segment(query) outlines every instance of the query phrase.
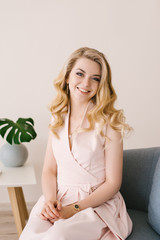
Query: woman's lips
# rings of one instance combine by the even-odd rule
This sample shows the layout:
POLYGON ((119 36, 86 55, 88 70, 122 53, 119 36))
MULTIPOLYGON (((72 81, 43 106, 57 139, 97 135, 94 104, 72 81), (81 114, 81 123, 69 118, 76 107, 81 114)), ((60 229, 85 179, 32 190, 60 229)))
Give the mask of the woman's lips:
POLYGON ((87 93, 91 91, 78 87, 77 88, 78 90, 83 93, 87 93))

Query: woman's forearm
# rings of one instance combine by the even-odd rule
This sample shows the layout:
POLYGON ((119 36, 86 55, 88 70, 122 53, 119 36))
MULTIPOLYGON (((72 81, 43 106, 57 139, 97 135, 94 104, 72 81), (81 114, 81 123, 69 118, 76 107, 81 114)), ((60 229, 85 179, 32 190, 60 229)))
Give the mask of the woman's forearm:
POLYGON ((89 196, 82 200, 77 203, 80 207, 81 210, 85 209, 89 207, 97 207, 111 199, 119 190, 120 188, 120 184, 112 184, 108 182, 105 182, 92 193, 89 196))
POLYGON ((56 201, 57 183, 57 179, 56 175, 51 172, 47 171, 45 172, 43 172, 42 177, 42 186, 43 194, 45 198, 46 201, 56 201))

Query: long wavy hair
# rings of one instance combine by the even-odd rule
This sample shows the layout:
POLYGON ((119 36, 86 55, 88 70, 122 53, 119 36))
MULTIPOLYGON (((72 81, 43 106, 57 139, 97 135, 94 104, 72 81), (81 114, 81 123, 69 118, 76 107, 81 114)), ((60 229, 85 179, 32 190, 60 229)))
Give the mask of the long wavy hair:
POLYGON ((67 80, 70 74, 70 73, 76 62, 80 58, 86 58, 91 60, 99 64, 101 69, 101 78, 98 89, 96 95, 92 99, 94 106, 89 112, 88 110, 87 116, 89 123, 89 128, 84 129, 84 131, 89 131, 95 128, 95 123, 99 123, 98 126, 98 133, 104 136, 104 128, 107 123, 111 124, 110 125, 115 131, 120 132, 122 137, 133 129, 129 125, 125 123, 125 118, 123 110, 119 110, 114 107, 115 102, 117 98, 117 96, 112 84, 112 79, 110 66, 103 53, 91 48, 85 47, 78 49, 72 53, 65 65, 63 67, 58 76, 54 81, 54 85, 56 90, 57 90, 57 94, 55 98, 50 105, 49 109, 51 112, 54 119, 53 123, 50 123, 49 127, 55 136, 59 137, 57 130, 64 125, 64 116, 68 111, 68 104, 70 100, 70 96, 68 92, 66 79, 67 80))

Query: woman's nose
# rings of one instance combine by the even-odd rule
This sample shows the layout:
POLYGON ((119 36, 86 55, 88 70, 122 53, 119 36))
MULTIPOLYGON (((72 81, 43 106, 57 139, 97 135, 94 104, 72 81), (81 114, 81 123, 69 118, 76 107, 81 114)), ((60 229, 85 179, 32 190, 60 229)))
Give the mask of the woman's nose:
POLYGON ((87 75, 84 79, 84 86, 89 86, 90 82, 89 76, 88 78, 87 75))

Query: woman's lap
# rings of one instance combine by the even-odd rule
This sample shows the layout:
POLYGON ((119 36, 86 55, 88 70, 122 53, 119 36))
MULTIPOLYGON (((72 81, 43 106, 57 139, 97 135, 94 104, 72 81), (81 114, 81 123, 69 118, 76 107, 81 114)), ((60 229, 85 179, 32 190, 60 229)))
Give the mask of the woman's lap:
POLYGON ((26 226, 19 240, 52 240, 56 239, 61 240, 83 240, 96 240, 100 238, 102 234, 102 233, 106 227, 105 223, 99 218, 92 208, 89 208, 79 212, 70 218, 66 219, 61 219, 52 224, 48 221, 41 220, 39 214, 43 205, 43 198, 40 198, 40 199, 35 206, 32 211, 30 215, 30 217, 26 226))

